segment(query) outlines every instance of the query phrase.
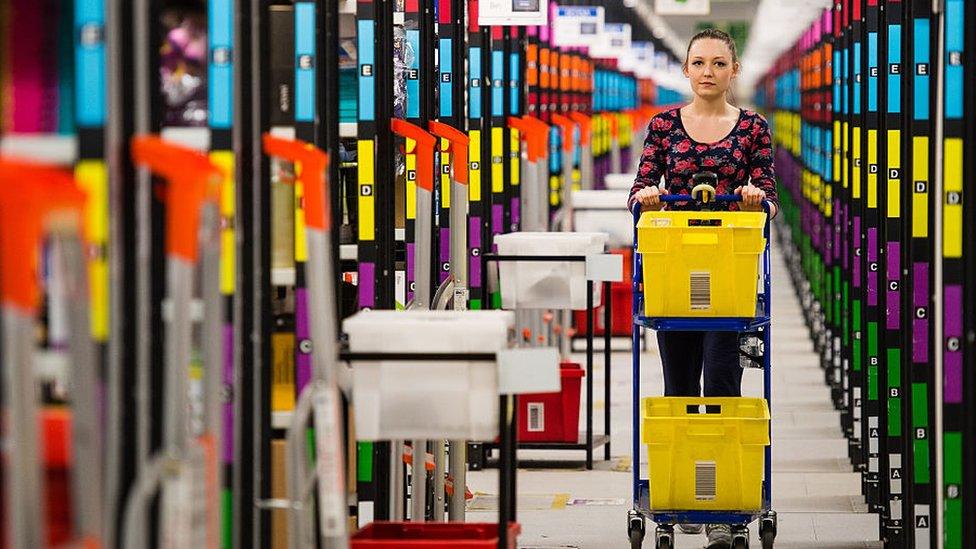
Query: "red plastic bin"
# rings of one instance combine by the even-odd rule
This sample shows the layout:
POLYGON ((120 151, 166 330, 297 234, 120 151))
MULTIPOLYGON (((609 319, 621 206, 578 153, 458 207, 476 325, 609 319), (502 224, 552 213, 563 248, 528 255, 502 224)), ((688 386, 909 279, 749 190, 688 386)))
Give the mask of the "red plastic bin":
MULTIPOLYGON (((623 256, 623 265, 624 281, 611 283, 611 300, 612 306, 610 327, 612 336, 627 337, 632 336, 632 250, 628 249, 611 250, 611 253, 623 256)), ((585 337, 589 330, 586 311, 575 311, 574 316, 577 337, 585 337)), ((602 305, 594 309, 595 327, 593 336, 601 336, 605 334, 604 317, 604 309, 602 305)))
MULTIPOLYGON (((424 523, 402 522, 372 522, 351 537, 351 549, 385 549, 398 548, 421 549, 495 549, 498 544, 498 523, 424 523)), ((519 523, 510 523, 508 530, 508 545, 510 549, 517 548, 517 537, 521 530, 519 523)))
POLYGON ((563 442, 576 443, 579 439, 579 417, 581 401, 581 385, 585 372, 578 363, 564 362, 560 365, 561 383, 561 391, 554 393, 524 394, 518 396, 519 414, 518 440, 536 442, 563 442))

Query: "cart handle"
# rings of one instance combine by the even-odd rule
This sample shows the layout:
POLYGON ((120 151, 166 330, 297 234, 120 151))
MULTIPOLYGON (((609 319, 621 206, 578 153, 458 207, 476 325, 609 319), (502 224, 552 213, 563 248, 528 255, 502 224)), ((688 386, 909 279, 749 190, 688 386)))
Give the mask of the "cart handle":
POLYGON ((327 207, 327 179, 326 172, 329 160, 325 152, 311 144, 303 141, 280 138, 267 133, 262 136, 265 154, 295 163, 301 163, 301 173, 295 175, 304 183, 306 224, 311 227, 325 231, 330 228, 330 213, 327 207))
POLYGON ((77 227, 85 205, 86 194, 76 186, 74 175, 69 172, 46 165, 3 159, 0 163, 0 263, 4 267, 0 279, 0 303, 15 306, 28 314, 35 312, 40 302, 40 291, 37 273, 42 238, 52 223, 57 224, 66 223, 77 227))
POLYGON ((562 139, 563 149, 566 152, 571 152, 574 147, 574 130, 576 126, 576 122, 569 117, 558 114, 552 114, 551 119, 561 129, 563 137, 562 139))
POLYGON ((392 132, 399 136, 413 140, 416 144, 417 166, 417 186, 429 192, 433 192, 433 174, 434 168, 433 164, 434 148, 437 141, 435 137, 420 127, 400 119, 392 119, 390 123, 392 132))
POLYGON ((166 242, 167 254, 180 257, 192 263, 196 262, 199 251, 199 239, 200 209, 205 202, 220 203, 220 183, 225 175, 205 154, 190 148, 165 141, 157 135, 144 134, 133 137, 131 141, 131 155, 135 164, 166 180, 166 242))
POLYGON ((525 115, 521 118, 515 117, 509 117, 508 122, 511 127, 519 131, 522 139, 526 140, 527 150, 527 160, 530 162, 536 162, 542 159, 546 156, 550 126, 540 119, 530 115, 525 115))
POLYGON ((592 122, 591 117, 577 111, 571 111, 568 116, 580 126, 581 132, 581 146, 585 147, 590 144, 591 134, 591 128, 592 122))
POLYGON ((454 179, 459 183, 466 185, 468 184, 468 172, 469 168, 468 161, 468 157, 469 137, 455 128, 444 123, 430 120, 428 130, 435 136, 447 140, 449 144, 449 151, 452 156, 453 171, 454 179))

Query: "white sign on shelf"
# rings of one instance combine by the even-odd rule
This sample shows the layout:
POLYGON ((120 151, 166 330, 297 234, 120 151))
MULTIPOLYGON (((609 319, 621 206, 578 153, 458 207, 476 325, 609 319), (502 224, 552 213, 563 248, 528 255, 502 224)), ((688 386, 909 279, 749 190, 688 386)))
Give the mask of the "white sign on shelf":
POLYGON ((548 18, 549 4, 548 0, 481 0, 479 4, 478 22, 480 26, 502 25, 507 26, 541 26, 549 24, 548 18))
POLYGON ((656 0, 655 5, 655 13, 658 15, 706 15, 710 14, 710 0, 656 0))
POLYGON ((628 55, 630 51, 632 31, 630 24, 620 23, 605 23, 603 28, 602 39, 599 43, 592 47, 590 51, 590 55, 595 58, 615 58, 620 59, 628 55))
POLYGON ((601 42, 604 30, 605 12, 604 8, 600 6, 562 6, 557 9, 553 25, 553 45, 570 47, 583 46, 596 46, 601 42))

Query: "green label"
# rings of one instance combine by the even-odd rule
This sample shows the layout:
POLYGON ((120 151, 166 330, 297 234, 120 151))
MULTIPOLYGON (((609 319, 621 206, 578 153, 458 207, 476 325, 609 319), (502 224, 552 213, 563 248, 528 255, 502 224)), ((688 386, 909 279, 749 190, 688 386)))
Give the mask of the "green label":
POLYGON ((916 429, 922 428, 927 429, 928 425, 928 388, 926 383, 914 383, 912 386, 912 411, 913 427, 916 429))
POLYGON ((357 481, 365 483, 370 483, 373 479, 373 442, 359 442, 357 445, 357 481))
POLYGON ((945 547, 954 549, 963 547, 962 540, 962 497, 961 493, 963 452, 962 447, 962 434, 957 432, 947 432, 944 436, 944 474, 945 514, 944 518, 945 534, 945 547))
POLYGON ((471 299, 470 302, 469 306, 471 310, 481 310, 482 308, 482 303, 481 299, 471 299))
POLYGON ((928 484, 930 480, 929 445, 928 440, 919 440, 917 439, 913 441, 914 457, 914 482, 917 484, 928 484))
POLYGON ((878 366, 869 365, 867 370, 868 380, 868 400, 878 400, 878 394, 879 390, 878 385, 878 366))

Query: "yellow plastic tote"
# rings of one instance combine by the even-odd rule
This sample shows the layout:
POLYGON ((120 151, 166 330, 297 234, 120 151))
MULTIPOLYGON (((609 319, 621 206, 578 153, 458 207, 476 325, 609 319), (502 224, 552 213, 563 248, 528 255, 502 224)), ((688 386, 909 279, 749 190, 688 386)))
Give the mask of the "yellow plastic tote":
POLYGON ((756 316, 759 258, 765 247, 763 232, 767 214, 763 212, 644 212, 638 223, 638 252, 642 254, 645 309, 645 316, 658 318, 675 317, 722 317, 751 318, 756 316))
POLYGON ((738 397, 719 398, 653 397, 643 399, 643 442, 647 445, 649 465, 650 510, 655 511, 711 510, 716 511, 760 511, 762 502, 762 482, 764 474, 764 448, 770 444, 769 429, 770 414, 766 399, 738 397))

